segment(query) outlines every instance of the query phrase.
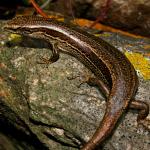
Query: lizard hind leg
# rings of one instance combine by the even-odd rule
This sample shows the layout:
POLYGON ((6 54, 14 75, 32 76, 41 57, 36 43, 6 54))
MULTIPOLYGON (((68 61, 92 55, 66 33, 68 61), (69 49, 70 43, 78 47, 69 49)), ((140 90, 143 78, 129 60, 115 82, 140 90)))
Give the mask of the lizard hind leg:
POLYGON ((148 127, 150 124, 150 119, 147 118, 147 117, 149 113, 149 105, 145 102, 137 100, 132 100, 129 106, 129 108, 139 110, 139 115, 138 113, 137 120, 138 124, 142 124, 146 129, 150 130, 150 128, 148 127))
MULTIPOLYGON (((137 122, 139 123, 144 121, 142 120, 145 120, 149 113, 149 105, 145 102, 138 100, 133 99, 133 101, 132 99, 129 105, 130 110, 131 109, 135 109, 139 111, 139 113, 137 117, 137 122)), ((89 78, 88 82, 87 83, 92 86, 96 86, 100 89, 98 90, 102 90, 102 91, 107 99, 107 96, 108 98, 110 92, 110 88, 107 86, 100 80, 96 78, 89 78)))

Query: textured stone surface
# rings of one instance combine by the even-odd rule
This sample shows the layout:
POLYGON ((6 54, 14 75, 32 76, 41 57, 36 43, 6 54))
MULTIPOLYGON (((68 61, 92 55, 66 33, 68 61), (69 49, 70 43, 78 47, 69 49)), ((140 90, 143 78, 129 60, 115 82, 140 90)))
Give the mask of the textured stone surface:
MULTIPOLYGON (((99 123, 102 118, 105 111, 105 101, 96 87, 91 87, 85 83, 78 87, 82 81, 86 80, 86 77, 92 74, 89 70, 73 57, 63 54, 60 55, 60 59, 55 63, 48 66, 42 64, 38 64, 39 56, 48 57, 51 53, 49 49, 40 49, 20 47, 19 46, 11 47, 7 47, 3 44, 8 41, 8 36, 11 34, 1 31, 0 37, 1 41, 0 50, 0 68, 0 97, 0 122, 4 123, 8 122, 10 126, 14 126, 21 135, 27 137, 33 137, 33 143, 38 143, 41 147, 45 145, 48 149, 65 150, 72 150, 79 146, 83 141, 87 141, 94 132, 99 123)), ((150 132, 142 127, 137 127, 136 119, 137 115, 137 111, 133 111, 129 110, 121 119, 111 138, 107 140, 104 145, 104 150, 119 149, 147 150, 150 149, 150 132)), ((128 38, 114 34, 105 33, 100 36, 121 50, 135 50, 141 53, 141 47, 148 44, 150 40, 128 38), (128 45, 132 43, 132 48, 128 45)), ((148 102, 150 105, 150 81, 140 78, 140 83, 139 90, 136 96, 139 99, 148 102)))

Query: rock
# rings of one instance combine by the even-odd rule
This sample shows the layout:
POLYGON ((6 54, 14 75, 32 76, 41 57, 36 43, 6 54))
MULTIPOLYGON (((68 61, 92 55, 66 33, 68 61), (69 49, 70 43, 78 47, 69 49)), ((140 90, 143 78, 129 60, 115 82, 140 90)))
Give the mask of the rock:
MULTIPOLYGON (((2 134, 0 139, 8 143, 17 144, 24 149, 31 149, 68 150, 68 149, 72 150, 77 149, 92 136, 98 126, 100 121, 102 118, 105 111, 105 101, 97 88, 91 87, 85 83, 78 87, 87 77, 93 75, 86 67, 74 58, 65 54, 61 54, 58 61, 48 66, 43 64, 38 63, 40 56, 45 57, 49 57, 51 53, 50 49, 20 47, 23 46, 36 46, 40 43, 28 38, 28 40, 23 38, 21 42, 12 47, 10 43, 15 43, 12 41, 7 44, 9 32, 0 31, 3 34, 0 34, 2 40, 0 48, 1 52, 0 57, 1 62, 0 77, 0 128, 1 133, 5 134, 13 139, 14 143, 13 143, 9 137, 6 141, 2 134)), ((137 112, 133 114, 130 110, 120 121, 111 138, 105 141, 104 148, 107 149, 111 149, 113 145, 117 149, 126 149, 129 147, 139 150, 141 149, 148 150, 149 145, 149 132, 141 127, 137 128, 136 120, 137 112)), ((133 45, 127 48, 134 50, 136 46, 136 50, 141 49, 141 46, 146 45, 150 41, 142 39, 133 39, 117 35, 115 34, 105 33, 99 36, 115 45, 117 40, 117 47, 122 50, 131 42, 133 45), (137 48, 137 43, 139 47, 137 48)), ((148 80, 141 79, 138 95, 138 99, 142 99, 149 103, 150 97, 149 91, 150 83, 148 80)))

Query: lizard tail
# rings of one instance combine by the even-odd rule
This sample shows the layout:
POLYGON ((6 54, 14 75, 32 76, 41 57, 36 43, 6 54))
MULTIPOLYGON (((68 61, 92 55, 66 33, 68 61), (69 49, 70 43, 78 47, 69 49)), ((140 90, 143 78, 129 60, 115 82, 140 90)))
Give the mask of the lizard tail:
POLYGON ((100 126, 98 127, 96 131, 92 137, 81 149, 82 150, 95 150, 97 146, 101 144, 112 132, 115 127, 115 126, 119 119, 126 107, 127 107, 125 103, 121 106, 119 106, 116 104, 110 105, 110 101, 108 101, 107 104, 109 106, 105 107, 107 108, 104 116, 102 121, 100 122, 100 126))

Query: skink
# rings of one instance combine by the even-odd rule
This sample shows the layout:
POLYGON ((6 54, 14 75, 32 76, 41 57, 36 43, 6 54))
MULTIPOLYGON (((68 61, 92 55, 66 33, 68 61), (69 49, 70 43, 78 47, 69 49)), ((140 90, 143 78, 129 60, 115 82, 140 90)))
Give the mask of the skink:
POLYGON ((92 137, 81 149, 84 150, 93 150, 107 138, 111 133, 119 119, 126 109, 130 106, 141 110, 138 116, 138 121, 145 119, 149 112, 148 105, 144 103, 139 101, 133 100, 138 87, 138 78, 134 68, 125 55, 115 48, 108 43, 99 38, 98 38, 72 26, 56 21, 35 16, 24 16, 20 17, 17 17, 8 22, 5 26, 5 28, 19 34, 29 36, 33 38, 43 39, 49 43, 52 47, 52 55, 48 61, 51 62, 55 62, 59 57, 59 51, 66 53, 75 57, 94 73, 95 77, 100 81, 100 85, 107 97, 106 109, 105 114, 99 126, 96 131, 92 137))

